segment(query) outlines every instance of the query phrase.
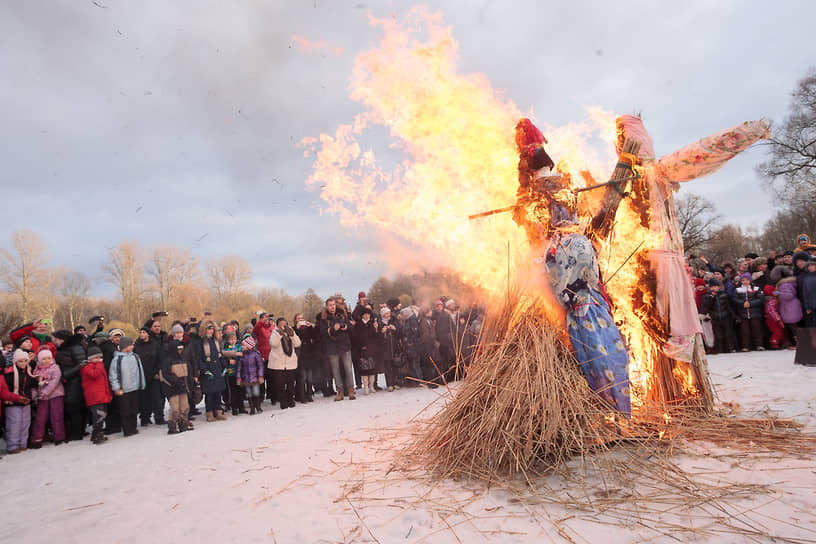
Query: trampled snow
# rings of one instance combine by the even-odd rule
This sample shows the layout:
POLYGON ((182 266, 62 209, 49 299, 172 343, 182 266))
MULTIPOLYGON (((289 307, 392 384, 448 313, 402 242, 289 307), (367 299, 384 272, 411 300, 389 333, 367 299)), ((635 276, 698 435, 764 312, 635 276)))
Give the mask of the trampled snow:
MULTIPOLYGON (((406 388, 337 402, 319 396, 315 402, 284 411, 265 403, 263 415, 230 417, 228 421, 208 423, 198 416, 195 431, 168 437, 165 427, 150 426, 131 438, 116 435, 99 447, 86 440, 2 457, 4 526, 0 540, 20 542, 306 542, 633 542, 638 541, 677 542, 646 527, 600 524, 597 517, 559 507, 530 504, 501 489, 488 490, 480 483, 447 481, 432 485, 428 479, 411 479, 388 471, 390 454, 405 441, 399 438, 415 417, 425 417, 443 405, 445 389, 406 388), (373 500, 355 500, 361 495, 370 495, 373 500)), ((695 448, 700 456, 686 456, 680 465, 717 472, 734 481, 769 484, 772 490, 749 500, 754 522, 770 535, 816 542, 816 462, 810 458, 753 459, 750 455, 709 456, 706 444, 695 448)), ((816 368, 794 366, 792 351, 710 356, 709 363, 720 400, 739 404, 744 414, 767 411, 805 423, 807 432, 816 432, 816 368)), ((726 534, 700 537, 703 542, 750 542, 743 536, 726 534)))

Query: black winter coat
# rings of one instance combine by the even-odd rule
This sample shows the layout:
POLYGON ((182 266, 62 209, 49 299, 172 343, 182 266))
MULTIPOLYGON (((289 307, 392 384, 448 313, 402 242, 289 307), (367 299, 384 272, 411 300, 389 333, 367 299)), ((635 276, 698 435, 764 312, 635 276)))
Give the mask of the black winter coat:
POLYGON ((85 403, 80 372, 81 368, 86 364, 86 352, 82 344, 82 339, 81 335, 73 335, 58 348, 55 360, 60 367, 65 394, 63 402, 67 405, 80 405, 84 406, 85 403))
POLYGON ((749 319, 762 318, 764 311, 764 295, 757 289, 747 291, 743 286, 736 289, 732 299, 734 311, 738 319, 749 319), (749 308, 743 307, 746 300, 749 302, 749 308))
POLYGON ((338 307, 334 314, 330 314, 324 309, 319 316, 318 326, 320 330, 320 334, 326 347, 326 355, 337 355, 351 350, 350 335, 351 326, 346 315, 345 311, 338 307), (340 329, 335 331, 334 324, 340 325, 340 329))
POLYGON ((703 294, 701 308, 703 314, 708 314, 711 318, 719 321, 733 319, 735 318, 735 314, 731 304, 731 299, 725 291, 721 290, 718 294, 711 293, 703 294))
POLYGON ((185 347, 183 341, 172 339, 166 345, 161 360, 161 381, 163 394, 168 397, 180 394, 186 394, 188 390, 187 385, 187 365, 182 356, 183 350, 185 347))
POLYGON ((208 338, 199 338, 191 343, 195 349, 198 365, 198 372, 199 382, 203 394, 217 393, 226 390, 226 384, 223 373, 224 367, 220 347, 214 337, 208 338), (207 357, 204 347, 206 342, 209 346, 209 357, 207 357))
POLYGON ((295 349, 298 356, 298 365, 307 369, 314 368, 317 358, 319 348, 319 344, 316 339, 317 329, 313 326, 295 327, 295 331, 301 341, 301 346, 295 349))
POLYGON ((160 369, 160 362, 159 358, 160 350, 157 350, 157 343, 151 336, 147 341, 143 341, 141 338, 137 339, 134 345, 134 352, 139 355, 141 360, 146 381, 152 380, 158 373, 160 369))

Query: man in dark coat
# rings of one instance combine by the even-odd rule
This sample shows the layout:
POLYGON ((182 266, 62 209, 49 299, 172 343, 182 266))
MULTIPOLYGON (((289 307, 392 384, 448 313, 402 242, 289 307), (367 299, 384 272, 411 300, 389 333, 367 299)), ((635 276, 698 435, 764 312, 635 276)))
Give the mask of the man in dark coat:
POLYGON ((87 420, 87 415, 80 371, 86 363, 86 351, 82 344, 83 339, 82 335, 73 334, 68 330, 59 330, 54 333, 54 341, 58 346, 55 361, 60 367, 65 394, 63 401, 66 436, 67 440, 82 440, 85 434, 85 428, 87 420))
POLYGON ((158 340, 154 339, 148 327, 142 327, 139 332, 139 336, 134 345, 134 351, 141 360, 145 378, 146 387, 139 391, 139 410, 141 426, 148 426, 150 422, 150 416, 153 415, 155 424, 165 424, 163 415, 164 405, 159 379, 160 362, 159 357, 161 350, 158 340))

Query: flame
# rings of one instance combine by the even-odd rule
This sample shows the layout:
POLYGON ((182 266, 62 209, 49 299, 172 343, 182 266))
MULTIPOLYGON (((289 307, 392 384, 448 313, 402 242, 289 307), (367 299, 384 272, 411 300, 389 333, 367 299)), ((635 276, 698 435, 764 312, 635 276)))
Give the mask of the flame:
MULTIPOLYGON (((449 27, 443 26, 441 16, 420 7, 412 9, 402 20, 369 18, 370 24, 383 30, 382 40, 375 48, 356 56, 351 84, 351 97, 366 108, 349 123, 338 126, 334 133, 300 141, 305 154, 315 158, 307 185, 319 188, 327 212, 338 216, 342 225, 352 227, 375 225, 397 234, 406 245, 423 254, 427 262, 439 262, 456 271, 467 282, 492 294, 503 294, 508 273, 517 278, 520 262, 528 262, 529 242, 508 214, 468 222, 467 215, 514 204, 518 185, 514 127, 519 118, 526 115, 514 103, 492 87, 484 74, 461 74, 457 68, 458 46, 449 27), (391 148, 380 156, 363 143, 381 135, 383 126, 389 131, 391 148)), ((596 179, 602 179, 615 159, 613 148, 615 133, 614 115, 597 108, 589 108, 586 123, 554 127, 539 123, 549 140, 548 150, 559 159, 559 170, 567 173, 590 170, 596 179), (592 149, 598 141, 605 143, 605 153, 592 149)))

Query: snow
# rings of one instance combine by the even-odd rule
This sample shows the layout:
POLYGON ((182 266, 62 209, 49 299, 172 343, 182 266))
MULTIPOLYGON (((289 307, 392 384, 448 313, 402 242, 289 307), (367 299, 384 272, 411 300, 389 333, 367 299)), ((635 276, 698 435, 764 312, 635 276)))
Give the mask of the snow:
MULTIPOLYGON (((131 439, 117 435, 99 447, 86 440, 2 458, 4 521, 3 538, 24 542, 167 542, 527 542, 677 542, 646 527, 596 523, 596 517, 555 505, 542 505, 519 499, 506 489, 489 489, 478 483, 412 478, 389 471, 391 456, 403 445, 416 417, 425 417, 443 405, 445 389, 406 388, 337 402, 320 397, 315 402, 284 411, 265 403, 263 415, 230 417, 229 421, 208 423, 197 417, 195 431, 169 437, 164 427, 150 426, 131 439)), ((685 467, 722 472, 724 477, 741 482, 772 484, 773 494, 759 494, 747 503, 765 533, 816 542, 816 466, 812 459, 753 457, 743 454, 709 455, 714 449, 700 443, 698 456, 685 456, 679 463, 685 467)), ((816 368, 794 366, 792 350, 711 356, 708 363, 721 401, 738 402, 744 413, 770 411, 802 421, 810 433, 816 431, 816 368)), ((704 542, 763 542, 728 533, 700 538, 704 542)))

